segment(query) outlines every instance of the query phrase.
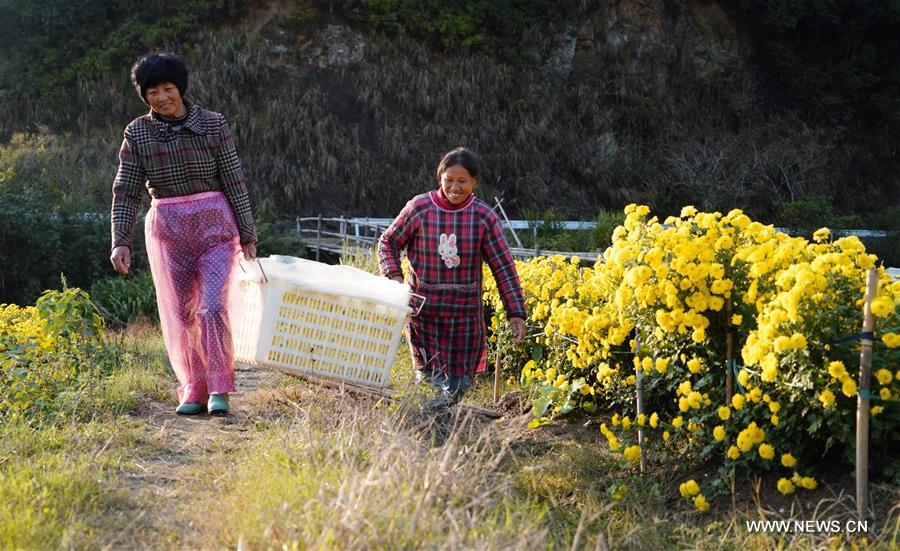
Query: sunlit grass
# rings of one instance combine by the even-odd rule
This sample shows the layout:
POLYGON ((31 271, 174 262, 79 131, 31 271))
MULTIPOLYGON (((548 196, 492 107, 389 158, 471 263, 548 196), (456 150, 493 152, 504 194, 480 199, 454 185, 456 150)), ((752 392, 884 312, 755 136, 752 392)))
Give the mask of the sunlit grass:
POLYGON ((0 547, 12 549, 96 548, 115 542, 117 532, 130 525, 140 506, 118 482, 123 470, 130 469, 134 458, 153 452, 155 448, 140 422, 122 418, 117 420, 71 424, 55 427, 36 427, 21 423, 7 423, 0 426, 0 547))
POLYGON ((199 486, 218 479, 222 490, 209 500, 224 513, 212 523, 198 516, 195 521, 223 546, 247 545, 252 548, 394 549, 441 548, 529 549, 546 546, 549 537, 542 523, 548 508, 538 500, 529 499, 513 488, 513 476, 502 468, 509 456, 509 447, 490 430, 483 432, 465 424, 455 429, 442 447, 432 448, 426 422, 411 411, 371 403, 356 405, 327 402, 302 394, 295 399, 308 406, 309 415, 299 419, 285 418, 259 432, 253 443, 232 458, 230 464, 211 461, 197 473, 199 486), (327 412, 313 410, 314 406, 325 407, 327 412))

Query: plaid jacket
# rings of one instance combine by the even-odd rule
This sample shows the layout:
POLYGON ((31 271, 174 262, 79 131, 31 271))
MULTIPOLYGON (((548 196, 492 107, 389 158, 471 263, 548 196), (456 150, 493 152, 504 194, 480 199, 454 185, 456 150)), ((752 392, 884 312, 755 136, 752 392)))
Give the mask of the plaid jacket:
POLYGON ((526 317, 526 311, 515 263, 503 234, 499 220, 487 204, 473 195, 468 199, 469 204, 457 210, 451 211, 439 207, 435 191, 415 196, 410 200, 390 226, 382 235, 379 242, 379 266, 382 274, 388 277, 401 276, 400 251, 406 247, 411 267, 407 280, 414 292, 425 296, 427 300, 422 312, 427 316, 450 317, 482 316, 482 261, 487 262, 495 278, 508 317, 526 317))
POLYGON ((120 164, 113 186, 112 215, 112 248, 123 245, 131 247, 134 224, 143 199, 142 189, 145 184, 152 198, 183 196, 208 191, 222 191, 227 198, 234 213, 242 243, 255 242, 257 238, 246 183, 236 151, 232 134, 224 116, 190 104, 187 118, 179 133, 173 133, 170 126, 153 112, 137 118, 126 127, 119 154, 120 164))

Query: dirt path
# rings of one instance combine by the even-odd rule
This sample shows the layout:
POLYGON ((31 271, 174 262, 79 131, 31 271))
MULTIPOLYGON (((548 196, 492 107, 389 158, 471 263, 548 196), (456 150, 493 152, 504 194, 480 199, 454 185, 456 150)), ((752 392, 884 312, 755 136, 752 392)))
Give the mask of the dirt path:
POLYGON ((109 548, 122 548, 161 549, 165 548, 200 549, 214 548, 210 542, 201 541, 190 521, 191 516, 185 513, 198 489, 191 487, 192 471, 212 457, 239 447, 252 436, 258 417, 248 415, 248 405, 260 390, 277 386, 284 376, 275 370, 237 366, 235 377, 238 391, 230 395, 230 414, 226 416, 212 416, 205 414, 193 416, 174 415, 174 402, 148 401, 134 413, 134 419, 146 423, 148 439, 155 452, 135 461, 121 476, 123 487, 142 508, 127 530, 109 544, 109 548))
MULTIPOLYGON (((180 416, 174 414, 175 401, 147 401, 133 413, 132 418, 142 425, 146 441, 139 457, 122 470, 120 477, 122 488, 130 494, 131 501, 141 507, 127 528, 107 544, 110 549, 218 549, 217 543, 204 540, 201 529, 193 524, 198 517, 197 511, 191 510, 194 498, 201 494, 208 498, 218 482, 209 475, 219 467, 227 469, 228 454, 249 444, 258 434, 258 423, 269 418, 260 404, 273 404, 273 389, 283 389, 301 381, 271 369, 238 366, 235 375, 238 391, 230 395, 231 413, 226 416, 180 416), (195 483, 199 479, 212 486, 198 488, 195 483)), ((522 397, 514 393, 497 405, 498 410, 513 417, 520 417, 523 409, 522 397)), ((343 393, 339 390, 323 386, 310 390, 316 394, 333 393, 335 400, 368 400, 372 398, 343 393)), ((523 431, 526 421, 510 423, 523 431)), ((479 423, 488 423, 492 419, 477 417, 479 423)), ((284 399, 291 405, 290 388, 284 399)), ((275 402, 283 402, 277 391, 275 402)))

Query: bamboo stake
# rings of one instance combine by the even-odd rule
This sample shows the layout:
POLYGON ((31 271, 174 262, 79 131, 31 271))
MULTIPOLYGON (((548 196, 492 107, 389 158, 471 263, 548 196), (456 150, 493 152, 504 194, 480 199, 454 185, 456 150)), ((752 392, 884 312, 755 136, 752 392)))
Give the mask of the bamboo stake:
POLYGON ((501 377, 500 372, 500 350, 498 349, 495 354, 494 377, 493 396, 493 400, 496 404, 500 399, 500 381, 501 377))
POLYGON ((734 357, 734 348, 732 327, 731 320, 731 311, 732 307, 731 298, 727 298, 725 303, 726 315, 726 322, 728 329, 726 335, 726 405, 731 406, 734 389, 734 375, 732 367, 732 361, 734 357))
MULTIPOLYGON (((643 377, 643 372, 639 362, 636 368, 636 399, 637 417, 639 418, 644 412, 643 389, 642 381, 643 377)), ((640 451, 640 472, 642 475, 645 471, 646 465, 644 443, 644 433, 643 428, 639 424, 638 429, 638 443, 640 451)), ((636 335, 635 342, 635 358, 639 358, 640 346, 640 337, 636 335)))
MULTIPOLYGON (((859 388, 857 411, 856 451, 856 489, 857 511, 859 520, 864 520, 868 506, 868 459, 870 400, 870 380, 873 345, 873 338, 861 338, 859 388)), ((874 330, 874 316, 871 310, 871 304, 877 294, 878 289, 877 272, 871 268, 867 273, 867 281, 862 330, 864 334, 871 334, 874 330)))

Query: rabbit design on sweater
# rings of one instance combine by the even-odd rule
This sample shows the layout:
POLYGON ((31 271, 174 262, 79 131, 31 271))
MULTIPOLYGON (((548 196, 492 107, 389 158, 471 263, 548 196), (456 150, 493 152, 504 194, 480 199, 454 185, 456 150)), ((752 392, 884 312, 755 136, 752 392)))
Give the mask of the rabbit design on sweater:
POLYGON ((442 233, 439 239, 439 244, 437 251, 448 268, 454 268, 460 265, 460 258, 457 253, 458 251, 456 243, 458 237, 453 233, 449 234, 449 235, 442 233))

